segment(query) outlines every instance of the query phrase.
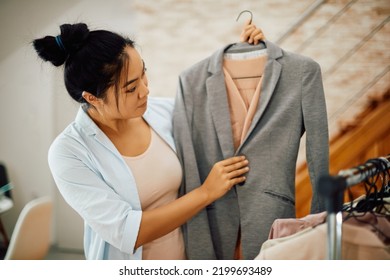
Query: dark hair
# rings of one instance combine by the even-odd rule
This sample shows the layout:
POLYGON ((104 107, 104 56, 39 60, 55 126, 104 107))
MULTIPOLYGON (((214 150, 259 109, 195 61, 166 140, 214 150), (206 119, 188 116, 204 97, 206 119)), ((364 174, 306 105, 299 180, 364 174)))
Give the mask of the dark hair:
POLYGON ((82 103, 86 103, 81 92, 86 91, 99 98, 105 98, 107 89, 114 85, 117 97, 121 74, 125 69, 129 58, 124 50, 126 46, 134 47, 133 41, 118 34, 104 30, 100 30, 90 31, 85 23, 78 23, 76 24, 64 24, 60 26, 60 35, 56 37, 52 36, 46 36, 33 41, 33 45, 39 56, 45 61, 49 61, 56 66, 62 66, 65 62, 64 73, 64 79, 66 88, 71 97, 78 102, 82 103))

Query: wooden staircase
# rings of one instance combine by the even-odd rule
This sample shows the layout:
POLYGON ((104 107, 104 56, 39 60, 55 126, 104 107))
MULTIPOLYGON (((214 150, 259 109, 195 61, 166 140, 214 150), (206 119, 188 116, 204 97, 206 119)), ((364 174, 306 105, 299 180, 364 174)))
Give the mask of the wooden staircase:
MULTIPOLYGON (((382 94, 375 95, 370 97, 366 108, 360 113, 358 117, 352 120, 346 120, 340 121, 340 131, 330 139, 330 174, 335 175, 341 170, 351 168, 363 163, 369 159, 390 154, 390 89, 382 94)), ((305 161, 297 167, 296 182, 296 213, 297 217, 302 217, 310 213, 311 193, 311 185, 305 161)), ((357 191, 356 195, 360 195, 357 191)))
MULTIPOLYGON (((338 1, 313 1, 305 16, 300 20, 285 34, 277 42, 284 48, 311 57, 321 65, 328 117, 330 140, 330 175, 336 175, 340 170, 352 168, 371 158, 390 154, 390 53, 389 49, 390 15, 390 2, 386 0, 340 0, 338 1)), ((305 135, 302 140, 297 164, 296 181, 296 214, 298 218, 309 214, 312 190, 305 159, 305 135)))

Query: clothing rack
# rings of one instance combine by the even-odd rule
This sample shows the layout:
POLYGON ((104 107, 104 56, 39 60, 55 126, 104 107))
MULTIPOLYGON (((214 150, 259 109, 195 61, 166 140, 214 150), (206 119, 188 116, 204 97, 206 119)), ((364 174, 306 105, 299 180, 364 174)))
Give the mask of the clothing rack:
POLYGON ((363 164, 353 168, 345 170, 341 170, 336 176, 324 176, 319 179, 318 190, 320 195, 322 195, 325 199, 327 215, 327 249, 328 259, 333 260, 341 260, 342 236, 342 223, 343 219, 342 215, 342 211, 344 200, 344 192, 346 189, 372 178, 380 173, 390 169, 390 153, 389 155, 368 160, 363 164), (376 164, 380 161, 380 165, 376 164))

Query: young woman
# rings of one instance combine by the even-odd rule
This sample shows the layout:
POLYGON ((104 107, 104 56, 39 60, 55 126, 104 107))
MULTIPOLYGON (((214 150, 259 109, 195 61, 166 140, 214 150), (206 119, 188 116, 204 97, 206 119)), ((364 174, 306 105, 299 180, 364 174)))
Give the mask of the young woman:
MULTIPOLYGON (((75 120, 55 139, 50 148, 48 158, 51 171, 57 186, 66 201, 83 218, 85 226, 84 239, 85 254, 87 259, 186 259, 180 226, 209 204, 222 196, 233 186, 244 181, 248 169, 248 161, 242 156, 230 158, 215 163, 204 183, 192 192, 178 198, 178 189, 182 179, 182 168, 176 155, 172 132, 172 118, 173 100, 158 98, 149 98, 148 84, 145 65, 132 40, 106 30, 90 31, 85 23, 60 25, 61 33, 57 36, 48 36, 34 40, 33 45, 40 58, 57 66, 64 65, 64 79, 66 88, 70 96, 81 104, 75 120)), ((257 43, 262 37, 261 31, 252 25, 247 25, 241 35, 243 41, 257 43)))

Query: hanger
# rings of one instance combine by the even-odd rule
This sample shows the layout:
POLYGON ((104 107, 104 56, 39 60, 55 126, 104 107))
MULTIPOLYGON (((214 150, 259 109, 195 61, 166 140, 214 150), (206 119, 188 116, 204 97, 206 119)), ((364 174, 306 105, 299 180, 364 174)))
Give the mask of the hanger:
POLYGON ((388 166, 386 161, 380 158, 379 158, 369 160, 363 165, 357 167, 360 173, 364 174, 365 177, 367 177, 364 183, 366 193, 364 198, 359 199, 359 200, 355 205, 351 199, 351 203, 346 204, 343 210, 350 213, 348 216, 356 216, 356 213, 361 213, 370 212, 379 213, 381 212, 390 213, 390 203, 384 199, 390 197, 389 181, 390 179, 390 170, 388 166), (375 175, 371 174, 366 168, 366 164, 371 164, 371 165, 375 166, 375 169, 380 171, 375 175))
MULTIPOLYGON (((266 49, 266 44, 265 46, 264 42, 260 42, 256 45, 250 44, 246 42, 239 42, 232 45, 225 50, 225 54, 228 53, 232 53, 230 54, 236 53, 240 53, 251 52, 259 50, 263 50, 266 49)), ((250 23, 252 23, 253 15, 251 11, 247 10, 242 10, 239 14, 236 19, 236 21, 238 21, 242 14, 245 13, 249 13, 250 15, 250 23)))
POLYGON ((358 200, 355 206, 353 202, 347 204, 343 211, 348 213, 342 220, 345 221, 352 218, 360 223, 370 225, 375 233, 376 232, 384 240, 390 241, 390 237, 388 232, 385 232, 376 225, 376 222, 372 223, 365 219, 364 217, 367 212, 371 213, 378 217, 388 216, 390 212, 390 202, 385 200, 385 198, 389 197, 389 187, 388 189, 390 174, 390 169, 386 162, 380 158, 367 160, 366 164, 358 166, 357 168, 366 178, 364 182, 363 181, 366 193, 364 197, 358 200), (373 165, 379 172, 375 175, 367 169, 367 163, 373 165))
POLYGON ((251 24, 252 23, 253 15, 251 11, 247 10, 243 10, 243 12, 242 10, 238 16, 237 15, 236 21, 238 21, 238 20, 242 14, 246 12, 250 13, 251 18, 250 19, 249 24, 251 24))

